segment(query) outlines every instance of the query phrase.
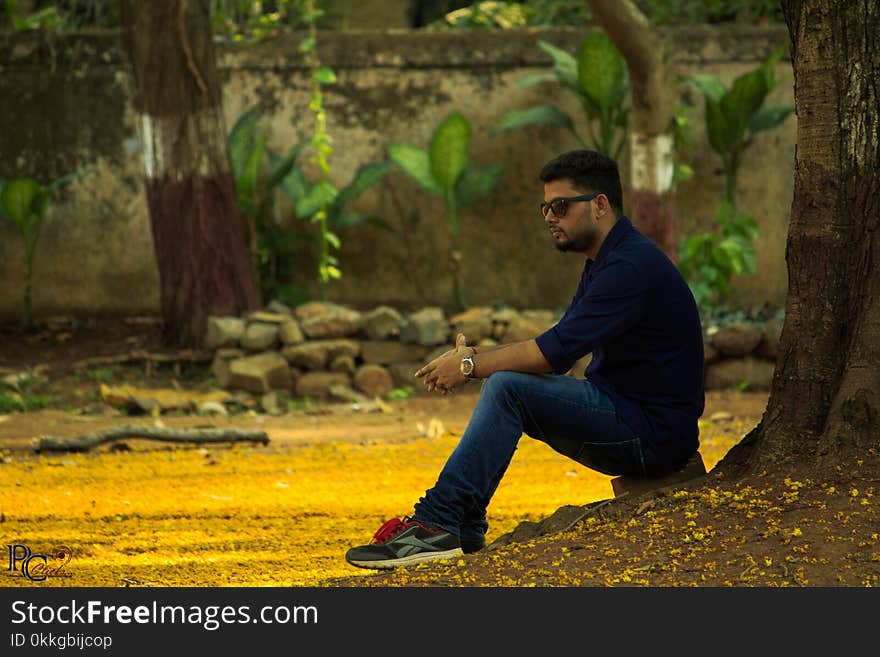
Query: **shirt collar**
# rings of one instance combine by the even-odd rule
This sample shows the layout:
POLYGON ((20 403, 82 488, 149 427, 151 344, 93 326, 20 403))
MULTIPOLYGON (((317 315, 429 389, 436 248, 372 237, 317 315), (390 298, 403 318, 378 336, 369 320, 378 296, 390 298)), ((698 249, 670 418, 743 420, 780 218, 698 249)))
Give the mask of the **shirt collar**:
POLYGON ((632 229, 632 225, 629 219, 625 216, 621 216, 614 224, 601 245, 596 257, 591 264, 591 268, 594 269, 601 264, 614 247, 620 242, 624 235, 632 229))

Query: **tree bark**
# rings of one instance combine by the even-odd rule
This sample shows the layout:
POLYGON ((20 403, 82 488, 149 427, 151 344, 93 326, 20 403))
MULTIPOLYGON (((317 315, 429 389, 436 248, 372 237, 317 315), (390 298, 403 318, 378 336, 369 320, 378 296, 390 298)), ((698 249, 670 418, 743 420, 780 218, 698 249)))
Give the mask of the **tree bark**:
POLYGON ((131 65, 134 101, 144 150, 146 196, 160 281, 160 294, 165 337, 169 345, 196 346, 203 340, 207 317, 213 314, 236 315, 258 306, 259 300, 227 155, 220 80, 216 65, 208 0, 122 0, 121 9, 123 44, 131 65))
POLYGON ((851 2, 847 0, 783 0, 782 6, 791 37, 797 118, 794 194, 787 244, 789 287, 784 326, 768 406, 762 421, 722 462, 721 469, 766 469, 793 460, 826 460, 880 448, 880 278, 876 270, 880 257, 880 138, 880 48, 876 37, 880 32, 880 5, 875 2, 851 2))
POLYGON ((630 217, 637 228, 661 247, 673 262, 677 261, 673 182, 674 164, 674 134, 675 90, 670 68, 667 63, 665 43, 653 29, 648 20, 631 0, 586 0, 592 14, 626 60, 632 85, 631 93, 632 105, 629 130, 630 176, 630 217))

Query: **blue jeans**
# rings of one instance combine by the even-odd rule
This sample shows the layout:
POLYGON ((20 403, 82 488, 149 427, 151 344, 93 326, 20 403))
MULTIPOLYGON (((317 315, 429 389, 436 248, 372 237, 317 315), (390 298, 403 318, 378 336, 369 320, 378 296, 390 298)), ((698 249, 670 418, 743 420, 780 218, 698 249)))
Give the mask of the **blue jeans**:
POLYGON ((502 371, 492 375, 483 382, 478 402, 465 431, 441 472, 434 487, 426 491, 414 508, 414 518, 458 535, 464 542, 484 542, 488 524, 486 518, 487 507, 514 454, 520 437, 524 434, 544 442, 556 451, 590 468, 609 475, 644 474, 651 465, 652 456, 632 430, 621 421, 610 398, 589 381, 563 375, 535 374, 502 371))

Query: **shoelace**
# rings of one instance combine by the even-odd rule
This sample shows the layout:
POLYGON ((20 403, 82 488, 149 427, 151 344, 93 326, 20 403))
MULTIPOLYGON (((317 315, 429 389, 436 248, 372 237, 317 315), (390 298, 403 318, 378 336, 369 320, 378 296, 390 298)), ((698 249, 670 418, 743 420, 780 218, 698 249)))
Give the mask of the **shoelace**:
POLYGON ((407 527, 416 522, 408 518, 402 520, 399 518, 393 518, 383 523, 374 535, 373 540, 376 543, 383 543, 387 542, 406 529, 407 527))

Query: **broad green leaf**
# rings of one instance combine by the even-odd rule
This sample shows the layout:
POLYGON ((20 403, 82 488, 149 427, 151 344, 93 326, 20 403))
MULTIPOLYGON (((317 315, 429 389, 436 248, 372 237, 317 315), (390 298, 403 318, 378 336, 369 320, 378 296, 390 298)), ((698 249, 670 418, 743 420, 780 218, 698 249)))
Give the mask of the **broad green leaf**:
POLYGON ((362 193, 380 181, 386 174, 392 166, 390 162, 376 162, 362 165, 356 172, 351 182, 344 188, 339 193, 335 200, 334 204, 338 207, 343 207, 357 199, 362 193))
POLYGON ((625 61, 609 37, 603 32, 597 32, 590 35, 583 43, 579 51, 577 63, 578 83, 578 91, 592 100, 602 108, 607 109, 621 105, 629 88, 629 75, 625 61))
POLYGON ((534 125, 564 127, 570 130, 574 131, 574 124, 571 117, 553 105, 540 105, 523 110, 509 110, 504 113, 499 121, 492 130, 493 133, 508 131, 534 125))
POLYGON ((429 156, 427 152, 413 146, 398 144, 388 146, 389 158, 422 187, 431 192, 440 195, 444 193, 432 176, 429 156))
POLYGON ((242 170, 236 179, 236 190, 240 204, 245 207, 249 207, 256 203, 256 195, 263 155, 265 151, 266 141, 266 137, 259 137, 250 152, 242 170))
POLYGON ((556 76, 559 81, 574 91, 578 91, 578 67, 577 60, 569 53, 545 41, 542 40, 538 42, 539 47, 553 57, 556 76))
POLYGON ((731 146, 738 146, 744 139, 747 126, 752 117, 763 103, 768 91, 766 79, 762 71, 756 70, 738 77, 734 82, 730 90, 722 99, 720 104, 726 120, 731 146))
POLYGON ((783 43, 772 52, 762 64, 761 69, 763 71, 768 90, 772 90, 776 86, 777 82, 775 78, 775 67, 782 58, 789 50, 789 43, 783 43))
POLYGON ((430 167, 433 178, 440 187, 446 190, 452 190, 468 163, 471 131, 470 124, 460 112, 456 111, 450 114, 438 127, 433 136, 429 149, 430 167))
POLYGON ((322 66, 316 70, 314 74, 314 80, 321 84, 334 84, 337 80, 336 75, 334 71, 328 67, 322 66))
POLYGON ((727 90, 723 83, 716 77, 710 74, 700 74, 692 77, 689 81, 692 86, 703 95, 711 99, 716 102, 720 102, 727 92, 727 90))
POLYGON ((280 184, 283 179, 288 176, 295 165, 296 160, 306 144, 302 143, 294 147, 283 158, 271 152, 269 153, 270 169, 270 175, 268 183, 268 189, 273 189, 280 184))
POLYGON ((514 86, 519 87, 525 87, 546 82, 557 82, 558 78, 556 74, 552 73, 546 73, 542 74, 532 74, 523 76, 514 83, 514 86))
POLYGON ((465 169, 456 186, 456 196, 458 207, 464 209, 470 206, 495 188, 503 176, 504 168, 500 163, 486 166, 470 165, 465 169))
POLYGON ((227 145, 233 176, 237 179, 247 164, 256 141, 256 127, 262 113, 256 107, 244 113, 238 120, 233 127, 227 140, 227 145))
POLYGON ((4 214, 24 228, 35 211, 34 205, 40 194, 41 186, 36 180, 29 178, 12 179, 4 185, 0 199, 4 214))
POLYGON ((720 104, 707 96, 705 99, 705 109, 707 132, 711 147, 719 154, 727 154, 731 149, 734 144, 731 135, 733 129, 729 126, 720 104))
POLYGON ((299 167, 293 167, 285 177, 280 181, 280 187, 292 202, 295 203, 306 195, 308 191, 308 185, 303 173, 299 167))
POLYGON ((753 133, 774 128, 781 124, 795 109, 794 105, 766 105, 759 108, 752 116, 748 124, 748 132, 753 133))
POLYGON ((305 195, 296 200, 295 205, 295 213, 299 218, 313 217, 319 213, 323 207, 332 203, 338 192, 328 180, 319 180, 309 187, 305 195))

